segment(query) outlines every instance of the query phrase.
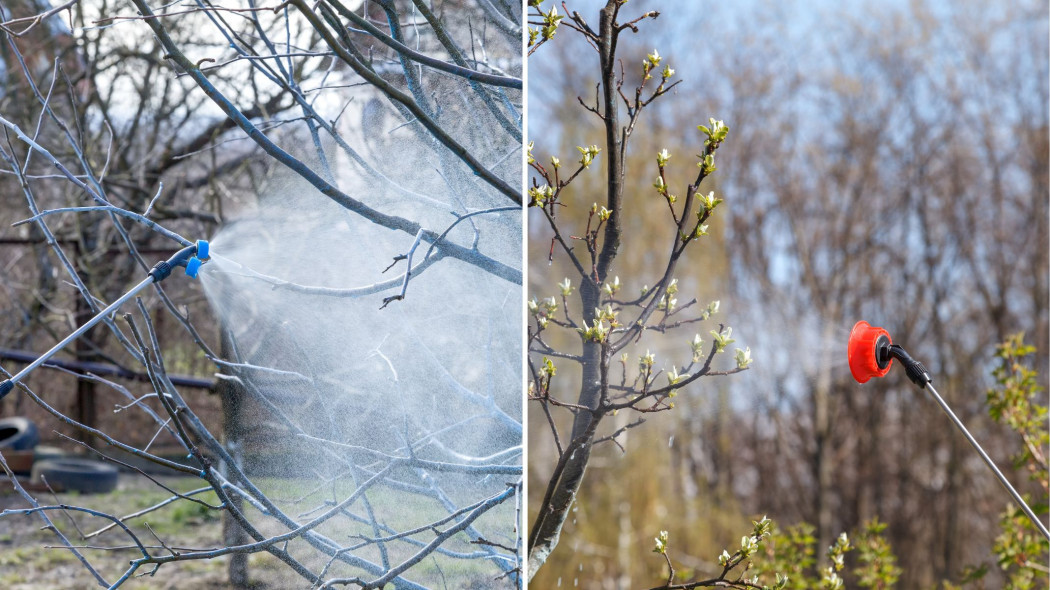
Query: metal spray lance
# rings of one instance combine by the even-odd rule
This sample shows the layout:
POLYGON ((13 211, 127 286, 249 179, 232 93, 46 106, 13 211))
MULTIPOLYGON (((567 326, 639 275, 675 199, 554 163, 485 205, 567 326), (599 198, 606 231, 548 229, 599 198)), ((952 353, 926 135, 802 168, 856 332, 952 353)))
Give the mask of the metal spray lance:
POLYGON ((209 245, 207 241, 199 240, 194 244, 183 248, 166 261, 161 261, 154 265, 146 278, 34 361, 9 379, 0 382, 0 400, 12 391, 16 383, 20 382, 30 373, 83 334, 151 284, 158 283, 168 277, 176 267, 185 267, 186 274, 192 278, 196 277, 202 265, 210 258, 209 245))

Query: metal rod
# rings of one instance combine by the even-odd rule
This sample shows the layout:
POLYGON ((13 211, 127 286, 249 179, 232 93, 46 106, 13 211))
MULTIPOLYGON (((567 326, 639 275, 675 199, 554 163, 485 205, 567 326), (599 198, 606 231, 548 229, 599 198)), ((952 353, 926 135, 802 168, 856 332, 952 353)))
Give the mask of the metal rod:
POLYGON ((83 334, 140 292, 154 282, 154 276, 148 277, 100 312, 57 344, 4 383, 6 389, 0 395, 0 400, 9 391, 11 387, 83 334))
POLYGON ((969 432, 958 417, 954 413, 931 384, 927 382, 926 387, 945 413, 962 432, 970 444, 979 454, 1013 498, 1044 537, 1050 540, 1050 532, 1001 472, 993 461, 969 432))
MULTIPOLYGON (((79 373, 88 373, 102 377, 117 377, 123 379, 151 382, 147 373, 135 371, 120 365, 103 362, 58 359, 54 357, 47 362, 48 367, 53 367, 79 373)), ((210 390, 215 388, 216 380, 191 375, 169 374, 168 378, 176 386, 210 390)), ((39 353, 28 350, 11 349, 0 347, 0 361, 14 361, 20 364, 33 362, 38 358, 39 353)))

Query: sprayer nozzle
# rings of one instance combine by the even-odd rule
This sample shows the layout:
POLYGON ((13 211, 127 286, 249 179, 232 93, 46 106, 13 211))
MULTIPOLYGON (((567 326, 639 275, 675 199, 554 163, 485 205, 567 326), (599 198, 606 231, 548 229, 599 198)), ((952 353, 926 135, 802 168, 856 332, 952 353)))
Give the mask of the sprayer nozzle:
POLYGON ((0 399, 6 396, 14 387, 14 383, 9 379, 0 382, 0 399))
POLYGON ((199 239, 196 243, 196 254, 189 259, 186 263, 186 274, 192 278, 197 278, 200 270, 204 263, 210 259, 210 246, 208 241, 199 239))
POLYGON ((888 332, 882 328, 872 326, 865 321, 860 321, 855 324, 850 335, 848 346, 848 361, 851 372, 856 381, 860 383, 865 383, 873 377, 882 377, 888 372, 892 364, 892 360, 889 350, 892 342, 888 332))
POLYGON ((187 261, 185 273, 192 278, 196 278, 203 263, 201 259, 195 256, 188 261, 187 261))
POLYGON ((879 327, 874 327, 864 321, 859 321, 854 327, 849 338, 848 351, 849 367, 854 378, 860 383, 864 383, 873 377, 882 377, 888 372, 894 359, 899 360, 904 367, 907 375, 911 381, 921 388, 932 381, 928 371, 922 364, 911 357, 901 346, 893 344, 887 331, 879 327))
POLYGON ((154 282, 159 282, 168 277, 175 268, 181 266, 186 267, 186 274, 195 279, 200 268, 210 257, 210 247, 208 242, 204 240, 199 240, 193 245, 183 248, 166 261, 160 261, 148 272, 149 276, 153 277, 154 282))

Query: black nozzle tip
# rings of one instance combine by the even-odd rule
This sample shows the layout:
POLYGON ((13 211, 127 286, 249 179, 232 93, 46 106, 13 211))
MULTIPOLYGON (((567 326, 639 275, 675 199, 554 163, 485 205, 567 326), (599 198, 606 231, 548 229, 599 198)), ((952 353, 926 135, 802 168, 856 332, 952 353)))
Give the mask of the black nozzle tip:
POLYGON ((0 382, 0 400, 13 390, 15 384, 9 379, 0 382))
POLYGON ((890 349, 890 339, 885 335, 880 335, 877 339, 875 345, 875 355, 877 365, 880 371, 886 369, 892 359, 889 349, 890 349))

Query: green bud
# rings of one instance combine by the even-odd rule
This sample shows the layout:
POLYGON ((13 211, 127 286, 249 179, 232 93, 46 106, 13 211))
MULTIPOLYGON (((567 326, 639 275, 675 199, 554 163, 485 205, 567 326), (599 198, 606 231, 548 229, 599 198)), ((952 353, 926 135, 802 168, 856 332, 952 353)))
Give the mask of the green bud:
POLYGON ((713 211, 723 200, 715 197, 714 191, 710 191, 706 196, 698 192, 696 195, 702 207, 702 210, 698 210, 697 214, 699 217, 703 213, 713 211))
POLYGON ((658 191, 658 192, 663 193, 667 190, 667 186, 662 175, 659 175, 653 185, 658 191))
POLYGON ((661 151, 657 153, 657 162, 659 167, 664 167, 668 161, 670 159, 671 155, 666 149, 662 149, 661 151))
POLYGON ((701 314, 701 320, 707 320, 713 315, 718 312, 720 305, 720 300, 716 300, 709 303, 706 308, 701 314))
POLYGON ((714 339, 716 347, 716 352, 719 353, 723 352, 727 346, 736 341, 731 338, 732 331, 732 327, 727 327, 719 333, 713 330, 710 332, 714 339))
POLYGON ((667 549, 667 545, 669 536, 667 531, 660 531, 659 535, 654 538, 655 543, 654 547, 653 552, 661 554, 665 554, 667 549))
POLYGON ((699 334, 696 334, 690 345, 692 350, 693 355, 692 358, 694 363, 700 361, 703 357, 703 342, 699 334))
POLYGON ((754 361, 751 357, 751 352, 749 347, 747 347, 743 350, 737 348, 735 352, 735 359, 738 369, 745 369, 754 361))
POLYGON ((558 284, 562 295, 563 296, 567 297, 572 294, 573 290, 570 279, 566 277, 563 282, 558 284))
POLYGON ((730 562, 731 557, 727 550, 724 549, 722 553, 718 556, 718 561, 721 566, 724 567, 730 562))
POLYGON ((655 361, 655 355, 648 350, 647 349, 646 355, 639 357, 639 367, 640 371, 644 373, 651 369, 655 361))

